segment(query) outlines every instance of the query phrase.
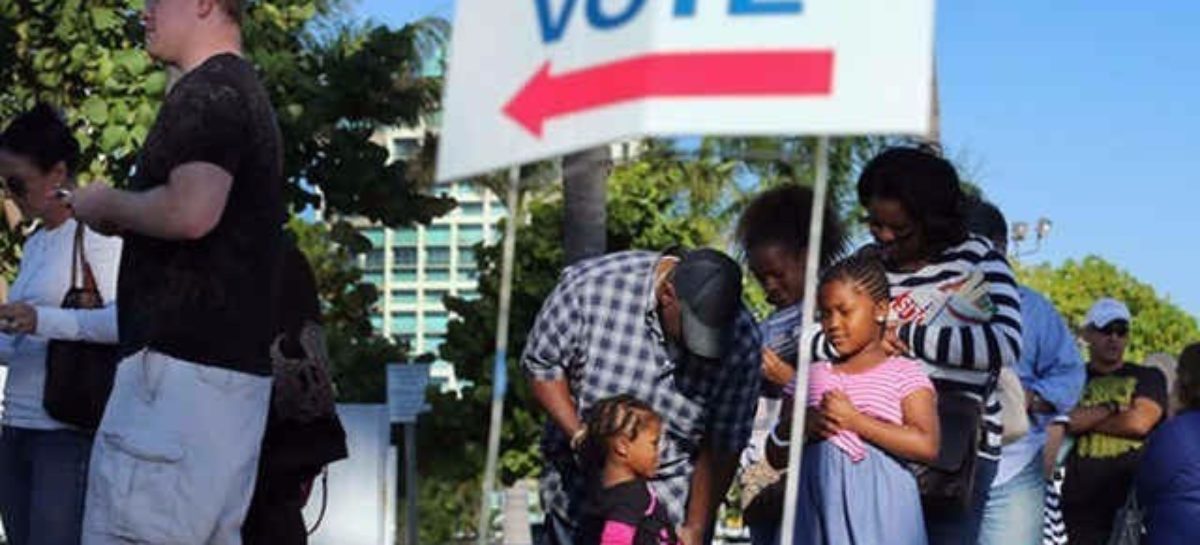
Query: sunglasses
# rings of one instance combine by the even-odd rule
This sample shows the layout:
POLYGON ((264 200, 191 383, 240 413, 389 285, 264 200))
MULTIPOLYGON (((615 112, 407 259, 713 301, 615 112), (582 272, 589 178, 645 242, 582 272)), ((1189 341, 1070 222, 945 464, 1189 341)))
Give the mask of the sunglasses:
POLYGON ((1115 335, 1118 337, 1123 338, 1127 336, 1129 332, 1129 328, 1127 324, 1118 323, 1114 324, 1110 324, 1102 328, 1097 328, 1096 331, 1102 335, 1107 336, 1115 335))

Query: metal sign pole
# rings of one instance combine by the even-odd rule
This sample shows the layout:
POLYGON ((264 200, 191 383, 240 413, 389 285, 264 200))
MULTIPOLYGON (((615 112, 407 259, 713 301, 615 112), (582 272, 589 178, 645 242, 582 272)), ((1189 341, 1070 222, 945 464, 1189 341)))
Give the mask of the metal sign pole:
POLYGON ((508 214, 503 245, 502 265, 493 378, 492 402, 488 440, 488 447, 478 523, 478 545, 487 545, 490 537, 490 501, 496 476, 504 398, 507 385, 506 367, 509 321, 516 232, 516 224, 519 220, 518 205, 518 193, 520 181, 520 166, 510 167, 507 201, 508 214))
POLYGON ((817 140, 815 188, 809 227, 809 239, 803 300, 801 330, 797 332, 798 358, 789 451, 784 509, 780 545, 792 545, 794 541, 794 531, 799 479, 803 448, 808 385, 808 372, 811 362, 811 350, 802 343, 803 332, 811 328, 815 317, 817 282, 828 180, 828 165, 829 143, 828 137, 821 136, 817 140))
POLYGON ((406 475, 405 477, 406 487, 407 521, 407 545, 418 545, 417 506, 417 477, 416 420, 403 424, 404 434, 406 475))

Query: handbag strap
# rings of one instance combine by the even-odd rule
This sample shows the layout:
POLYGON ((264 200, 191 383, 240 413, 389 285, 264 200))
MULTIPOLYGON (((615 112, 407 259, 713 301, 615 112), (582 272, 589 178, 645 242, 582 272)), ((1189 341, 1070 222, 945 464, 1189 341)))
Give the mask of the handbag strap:
POLYGON ((81 222, 77 222, 74 237, 72 254, 71 277, 71 288, 81 288, 87 291, 94 292, 98 291, 97 284, 91 267, 85 252, 85 225, 81 222), (77 270, 82 276, 82 285, 79 284, 79 279, 77 275, 77 270))

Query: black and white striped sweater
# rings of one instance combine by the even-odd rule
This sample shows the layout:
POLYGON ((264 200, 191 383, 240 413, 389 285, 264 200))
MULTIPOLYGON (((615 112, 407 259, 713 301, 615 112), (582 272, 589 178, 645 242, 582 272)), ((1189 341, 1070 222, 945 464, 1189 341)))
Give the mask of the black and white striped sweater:
MULTIPOLYGON (((916 272, 888 272, 892 300, 891 319, 901 323, 897 333, 910 347, 910 355, 922 362, 939 391, 962 391, 985 402, 984 433, 979 446, 980 457, 992 460, 999 460, 1002 432, 999 401, 994 386, 1001 367, 1014 365, 1020 357, 1022 346, 1020 300, 1013 272, 1003 255, 995 251, 986 239, 973 236, 962 243, 949 249, 916 272)), ((815 328, 803 341, 811 348, 815 361, 836 359, 836 353, 819 330, 815 328)))

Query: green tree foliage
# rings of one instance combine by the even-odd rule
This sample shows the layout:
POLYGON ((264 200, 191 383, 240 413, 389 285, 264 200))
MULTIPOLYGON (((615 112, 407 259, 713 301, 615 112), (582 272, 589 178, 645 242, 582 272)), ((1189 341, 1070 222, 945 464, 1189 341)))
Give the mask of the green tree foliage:
MULTIPOLYGON (((294 213, 319 204, 333 226, 307 229, 292 223, 306 252, 315 262, 326 310, 332 357, 347 368, 341 374, 344 401, 380 401, 383 396, 382 362, 399 360, 403 351, 385 341, 373 338, 367 314, 377 295, 352 266, 352 256, 370 246, 343 218, 356 217, 392 227, 426 223, 452 209, 453 200, 428 196, 420 162, 389 162, 388 149, 373 140, 381 127, 416 126, 439 107, 440 79, 425 76, 424 58, 444 40, 449 25, 441 21, 423 21, 397 29, 343 22, 346 4, 338 0, 265 0, 251 3, 244 22, 245 52, 260 72, 275 106, 285 143, 286 195, 294 213)), ((42 99, 63 109, 82 147, 81 181, 104 180, 123 185, 166 92, 167 71, 144 52, 140 14, 144 0, 0 0, 0 115, 4 121, 42 99)), ((18 233, 0 235, 0 261, 10 276, 15 268, 18 233)))
POLYGON ((1200 340, 1200 332, 1195 318, 1156 292, 1153 287, 1140 281, 1126 271, 1097 256, 1089 256, 1080 261, 1068 260, 1056 268, 1048 264, 1015 267, 1020 281, 1048 297, 1072 328, 1078 330, 1082 325, 1086 312, 1098 298, 1112 297, 1127 303, 1133 317, 1126 359, 1139 362, 1152 353, 1163 351, 1177 356, 1185 345, 1200 340))

